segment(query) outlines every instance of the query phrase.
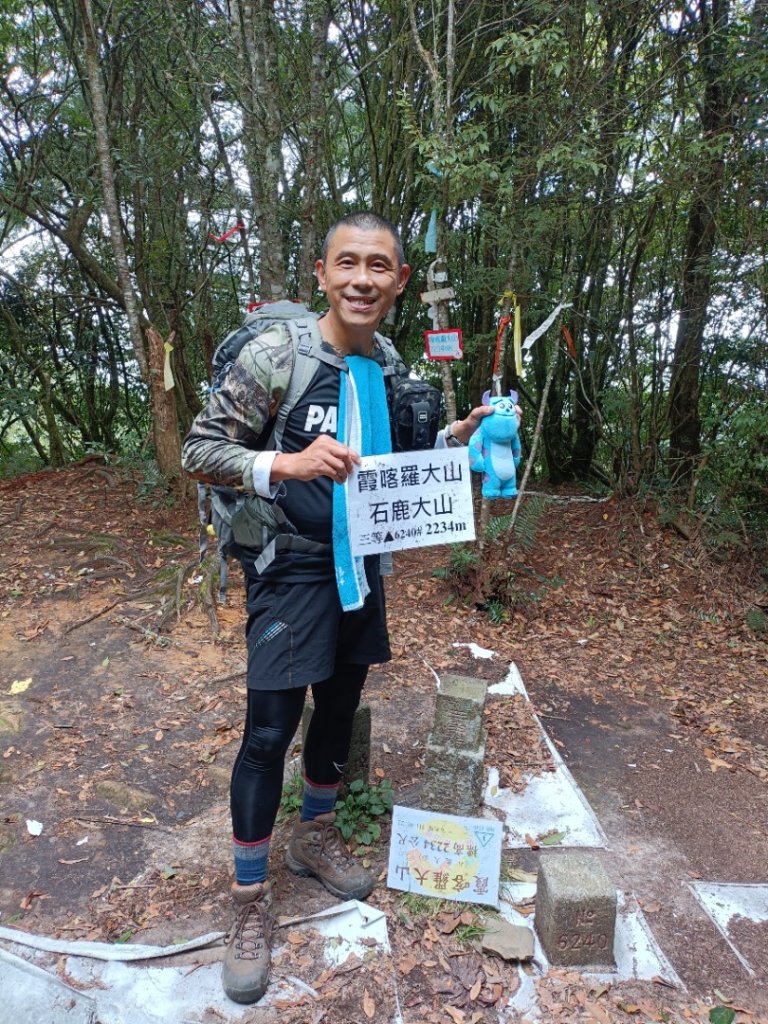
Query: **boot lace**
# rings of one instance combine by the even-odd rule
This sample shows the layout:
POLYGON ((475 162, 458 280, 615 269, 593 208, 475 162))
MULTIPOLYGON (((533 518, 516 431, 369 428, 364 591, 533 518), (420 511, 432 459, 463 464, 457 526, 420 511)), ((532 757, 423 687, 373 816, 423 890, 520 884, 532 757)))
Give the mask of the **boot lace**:
POLYGON ((347 849, 339 828, 334 824, 328 823, 323 825, 320 841, 320 852, 336 865, 345 866, 356 862, 347 849))
POLYGON ((236 959, 258 959, 262 953, 265 941, 266 929, 263 908, 257 900, 243 906, 238 915, 227 937, 227 945, 234 940, 236 951, 236 959))

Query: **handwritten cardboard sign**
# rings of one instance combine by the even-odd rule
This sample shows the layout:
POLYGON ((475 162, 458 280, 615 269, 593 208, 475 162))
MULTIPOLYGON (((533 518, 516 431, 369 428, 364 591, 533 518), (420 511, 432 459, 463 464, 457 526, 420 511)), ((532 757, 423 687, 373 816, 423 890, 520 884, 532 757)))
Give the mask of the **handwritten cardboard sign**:
POLYGON ((395 805, 393 809, 387 884, 391 888, 446 899, 498 906, 498 897, 502 842, 502 825, 499 821, 448 815, 395 805))
POLYGON ((461 328, 438 329, 424 331, 426 356, 430 360, 463 360, 463 341, 461 328))

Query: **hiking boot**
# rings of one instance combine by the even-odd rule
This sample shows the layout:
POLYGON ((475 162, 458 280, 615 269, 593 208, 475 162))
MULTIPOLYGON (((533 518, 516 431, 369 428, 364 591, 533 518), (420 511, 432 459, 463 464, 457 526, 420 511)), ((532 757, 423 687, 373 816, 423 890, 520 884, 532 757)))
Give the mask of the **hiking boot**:
POLYGON ((317 816, 314 820, 297 823, 285 854, 286 865, 297 875, 315 877, 334 895, 342 899, 365 899, 373 889, 374 879, 348 851, 338 827, 334 825, 335 813, 331 812, 317 816))
POLYGON ((227 996, 235 1002, 249 1004, 259 1000, 267 989, 270 966, 270 939, 272 926, 270 884, 266 882, 246 886, 232 885, 232 896, 237 908, 237 917, 226 937, 226 948, 222 971, 222 985, 227 996))

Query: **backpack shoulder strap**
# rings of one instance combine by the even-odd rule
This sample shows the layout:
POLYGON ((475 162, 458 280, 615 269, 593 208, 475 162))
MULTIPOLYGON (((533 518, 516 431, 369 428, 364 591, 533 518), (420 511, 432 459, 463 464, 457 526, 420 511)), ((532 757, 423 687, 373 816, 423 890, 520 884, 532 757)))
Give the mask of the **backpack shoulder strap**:
POLYGON ((323 340, 318 324, 318 318, 313 314, 287 319, 284 324, 292 340, 294 357, 292 371, 288 387, 279 407, 274 427, 267 444, 267 448, 280 450, 288 416, 309 387, 316 373, 319 361, 328 363, 344 371, 348 368, 343 359, 323 349, 323 340))
POLYGON ((386 382, 392 377, 405 375, 409 374, 409 369, 390 338, 377 332, 374 336, 375 344, 373 356, 380 365, 386 382))

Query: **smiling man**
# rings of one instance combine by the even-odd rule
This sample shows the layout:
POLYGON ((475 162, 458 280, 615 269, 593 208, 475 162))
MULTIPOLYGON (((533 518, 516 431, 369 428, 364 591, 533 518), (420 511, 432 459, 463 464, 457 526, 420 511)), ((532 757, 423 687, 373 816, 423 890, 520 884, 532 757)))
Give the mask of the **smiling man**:
MULTIPOLYGON (((225 992, 241 1003, 257 1002, 267 987, 270 961, 271 895, 267 875, 270 840, 281 797, 285 754, 299 723, 307 689, 311 685, 315 705, 304 748, 305 789, 302 810, 284 857, 291 872, 312 876, 340 899, 366 899, 374 884, 372 876, 349 853, 335 824, 333 811, 349 750, 353 721, 369 666, 390 659, 383 589, 377 557, 365 558, 362 606, 345 611, 336 582, 333 527, 334 483, 343 484, 361 455, 336 436, 342 375, 361 368, 375 382, 381 368, 373 359, 377 326, 406 286, 410 275, 396 227, 376 214, 366 212, 347 215, 329 230, 316 269, 318 283, 328 296, 329 311, 318 321, 323 343, 311 384, 288 414, 280 452, 262 448, 291 377, 294 345, 286 328, 272 327, 247 343, 222 384, 194 422, 183 448, 183 466, 196 478, 252 492, 278 505, 299 541, 279 551, 269 565, 259 568, 258 552, 242 552, 247 594, 248 700, 242 745, 234 765, 231 786, 236 919, 228 937, 222 977, 225 992)), ((466 443, 489 408, 482 406, 438 435, 438 446, 466 443)), ((386 400, 376 416, 388 436, 386 400)))

